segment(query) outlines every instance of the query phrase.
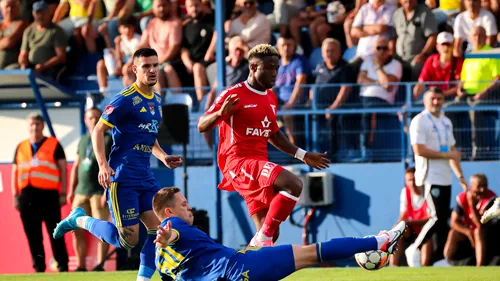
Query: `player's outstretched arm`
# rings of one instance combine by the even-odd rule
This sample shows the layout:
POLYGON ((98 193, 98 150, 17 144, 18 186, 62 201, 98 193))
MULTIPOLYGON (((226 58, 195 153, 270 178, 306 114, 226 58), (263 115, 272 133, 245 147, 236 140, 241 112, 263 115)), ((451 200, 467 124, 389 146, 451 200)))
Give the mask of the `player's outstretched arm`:
POLYGON ((321 170, 329 167, 330 160, 326 158, 327 153, 307 152, 293 144, 279 129, 275 134, 271 135, 269 142, 274 146, 281 151, 293 156, 298 159, 299 159, 311 167, 321 170))
MULTIPOLYGON (((218 104, 220 107, 218 110, 201 116, 198 122, 198 129, 200 133, 206 132, 210 130, 220 121, 224 118, 226 118, 231 115, 236 106, 240 99, 238 98, 236 94, 232 94, 227 97, 222 105, 218 104)), ((217 104, 212 105, 217 107, 217 104)))

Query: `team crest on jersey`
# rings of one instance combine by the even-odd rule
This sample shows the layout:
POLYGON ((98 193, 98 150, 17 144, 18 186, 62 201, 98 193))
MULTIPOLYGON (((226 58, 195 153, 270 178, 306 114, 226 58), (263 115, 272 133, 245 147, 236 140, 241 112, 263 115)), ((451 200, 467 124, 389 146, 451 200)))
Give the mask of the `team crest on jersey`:
POLYGON ((141 102, 142 102, 142 100, 139 96, 135 96, 132 98, 133 106, 135 106, 141 102))
POLYGON ((155 104, 153 102, 149 102, 148 104, 150 112, 152 115, 155 115, 155 104))
POLYGON ((107 105, 109 106, 106 106, 104 113, 107 115, 109 115, 113 112, 114 108, 115 107, 111 105, 107 105))

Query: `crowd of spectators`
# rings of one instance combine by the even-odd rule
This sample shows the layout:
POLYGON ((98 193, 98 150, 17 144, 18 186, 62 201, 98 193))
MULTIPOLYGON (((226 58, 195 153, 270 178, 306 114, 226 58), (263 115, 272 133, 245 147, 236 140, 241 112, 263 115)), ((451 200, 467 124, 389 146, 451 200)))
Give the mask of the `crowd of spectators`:
MULTIPOLYGON (((434 86, 444 90, 450 106, 492 104, 498 101, 496 86, 500 73, 500 62, 496 59, 464 59, 465 53, 489 51, 499 44, 498 24, 499 6, 498 0, 359 0, 355 1, 269 0, 228 0, 224 26, 227 51, 222 54, 216 54, 217 34, 214 27, 214 2, 210 0, 91 0, 84 1, 63 0, 59 3, 39 1, 1 0, 0 65, 2 69, 30 68, 58 82, 71 75, 83 55, 94 54, 102 57, 95 67, 100 94, 108 95, 108 77, 120 77, 125 87, 134 81, 130 56, 139 47, 152 47, 159 53, 161 72, 156 90, 169 88, 172 93, 182 92, 179 88, 194 88, 192 96, 195 102, 194 109, 202 111, 214 99, 216 74, 215 57, 219 55, 226 57, 227 84, 236 83, 246 79, 246 52, 259 43, 269 43, 276 46, 282 56, 275 91, 280 100, 281 110, 306 108, 313 105, 320 109, 391 107, 403 105, 406 94, 404 88, 396 86, 394 82, 414 82, 413 99, 418 103, 425 89, 434 86), (306 86, 333 83, 357 83, 361 85, 320 88, 306 86)), ((450 116, 456 128, 466 132, 457 145, 471 148, 470 158, 492 148, 470 129, 483 129, 485 118, 494 113, 483 111, 469 118, 468 114, 460 113, 450 116)), ((361 142, 364 147, 370 148, 378 120, 384 120, 384 115, 371 114, 359 118, 359 130, 363 136, 361 142)), ((303 140, 304 119, 285 115, 282 120, 288 137, 299 145, 303 140)), ((338 116, 327 113, 325 117, 333 130, 344 130, 346 123, 338 116)))

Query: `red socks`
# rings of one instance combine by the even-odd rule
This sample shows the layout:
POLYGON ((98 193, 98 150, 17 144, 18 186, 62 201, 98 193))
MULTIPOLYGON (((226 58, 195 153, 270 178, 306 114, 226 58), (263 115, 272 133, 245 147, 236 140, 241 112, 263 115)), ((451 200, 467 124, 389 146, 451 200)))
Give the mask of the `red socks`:
POLYGON ((299 198, 292 195, 284 191, 280 191, 274 198, 271 202, 268 212, 266 216, 265 221, 260 231, 260 233, 264 235, 269 238, 272 238, 275 232, 278 228, 281 223, 286 220, 293 210, 299 198))

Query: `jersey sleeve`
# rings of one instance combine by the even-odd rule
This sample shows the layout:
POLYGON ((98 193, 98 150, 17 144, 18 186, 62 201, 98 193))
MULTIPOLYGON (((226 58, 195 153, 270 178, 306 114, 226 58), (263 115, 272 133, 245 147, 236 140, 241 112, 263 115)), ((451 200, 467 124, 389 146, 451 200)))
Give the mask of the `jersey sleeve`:
POLYGON ((54 158, 56 161, 59 160, 66 159, 65 153, 63 148, 59 141, 56 148, 56 149, 54 153, 54 158))
MULTIPOLYGON (((230 93, 228 90, 224 90, 215 100, 211 107, 205 112, 206 116, 207 114, 211 114, 217 112, 222 106, 227 97, 231 94, 230 93)), ((219 118, 216 124, 217 125, 221 122, 229 118, 231 116, 229 115, 225 116, 221 116, 223 117, 219 118)))
MULTIPOLYGON (((274 105, 275 105, 273 110, 275 111, 275 115, 277 116, 278 112, 278 108, 279 108, 277 95, 274 92, 270 91, 272 92, 267 94, 272 94, 274 98, 274 105)), ((271 125, 271 135, 276 133, 279 129, 279 126, 276 119, 271 125)))
POLYGON ((127 101, 126 97, 121 94, 116 94, 113 98, 109 105, 107 105, 100 119, 101 123, 102 122, 111 128, 112 128, 124 117, 129 110, 129 105, 133 103, 127 101))
POLYGON ((425 128, 420 116, 417 116, 411 121, 410 126, 410 140, 412 145, 419 144, 425 144, 427 143, 426 132, 425 128))

